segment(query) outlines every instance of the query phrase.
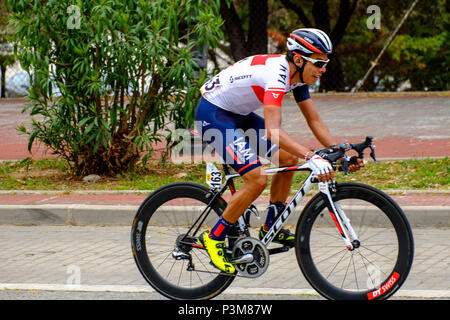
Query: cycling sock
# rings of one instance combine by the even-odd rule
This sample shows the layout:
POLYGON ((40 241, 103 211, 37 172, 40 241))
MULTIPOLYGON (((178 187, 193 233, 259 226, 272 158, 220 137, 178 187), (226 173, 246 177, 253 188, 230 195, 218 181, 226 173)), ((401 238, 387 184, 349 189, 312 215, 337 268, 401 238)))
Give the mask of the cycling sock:
POLYGON ((223 241, 228 233, 230 229, 233 224, 228 222, 221 216, 216 224, 211 230, 209 237, 214 240, 219 241, 223 241))
POLYGON ((268 231, 271 227, 275 221, 275 217, 279 214, 278 213, 283 211, 285 207, 285 206, 282 202, 278 201, 274 203, 270 202, 264 227, 265 231, 268 231))

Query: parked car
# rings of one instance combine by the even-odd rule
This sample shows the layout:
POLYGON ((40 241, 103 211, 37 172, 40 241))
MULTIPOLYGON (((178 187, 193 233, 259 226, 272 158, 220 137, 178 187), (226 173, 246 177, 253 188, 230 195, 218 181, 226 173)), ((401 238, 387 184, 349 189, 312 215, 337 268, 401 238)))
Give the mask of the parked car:
POLYGON ((23 71, 21 71, 6 79, 6 88, 8 96, 12 97, 17 96, 23 96, 28 94, 27 88, 28 90, 30 87, 30 77, 27 72, 23 71))

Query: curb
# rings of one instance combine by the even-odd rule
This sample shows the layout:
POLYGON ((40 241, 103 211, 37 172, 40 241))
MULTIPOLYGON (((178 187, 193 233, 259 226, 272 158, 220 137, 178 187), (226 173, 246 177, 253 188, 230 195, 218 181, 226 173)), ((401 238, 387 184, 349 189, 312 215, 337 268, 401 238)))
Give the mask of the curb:
MULTIPOLYGON (((133 220, 139 206, 123 205, 95 205, 73 204, 48 204, 44 205, 0 205, 0 224, 19 225, 64 225, 85 226, 89 225, 94 226, 131 226, 133 220)), ((450 206, 402 206, 403 209, 412 227, 417 228, 423 227, 430 228, 446 228, 450 227, 450 206)), ((289 218, 286 222, 294 226, 303 208, 299 206, 289 218)), ((260 220, 254 219, 252 226, 258 226, 265 218, 264 213, 267 206, 262 206, 257 208, 261 214, 260 220)), ((366 213, 368 208, 362 207, 358 207, 352 209, 357 215, 359 211, 366 213)), ((178 208, 169 208, 172 210, 192 210, 192 207, 180 207, 178 208)), ((159 222, 164 226, 164 221, 159 222)))
POLYGON ((136 212, 139 206, 99 205, 69 204, 46 204, 44 205, 0 205, 0 224, 25 225, 67 225, 82 226, 91 225, 98 226, 121 225, 129 225, 130 227, 136 212))

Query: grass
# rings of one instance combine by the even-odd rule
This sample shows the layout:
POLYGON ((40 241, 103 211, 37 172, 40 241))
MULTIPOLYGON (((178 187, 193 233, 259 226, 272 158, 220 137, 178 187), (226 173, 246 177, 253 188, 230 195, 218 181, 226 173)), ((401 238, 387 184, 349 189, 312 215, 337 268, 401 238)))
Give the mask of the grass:
MULTIPOLYGON (((190 181, 205 184, 205 163, 197 164, 185 163, 181 164, 165 163, 154 161, 149 162, 145 167, 140 166, 125 174, 108 177, 103 177, 95 183, 86 183, 80 178, 73 177, 68 173, 65 161, 60 159, 44 159, 36 160, 27 159, 20 161, 0 163, 0 190, 55 190, 66 192, 81 190, 153 190, 166 184, 179 181, 190 181)), ((447 157, 440 159, 410 160, 382 162, 378 164, 368 163, 361 171, 347 176, 341 172, 336 174, 338 182, 347 182, 356 181, 372 185, 380 189, 399 190, 450 190, 450 161, 447 157)), ((299 173, 294 176, 293 189, 298 188, 306 177, 305 173, 299 173)), ((241 183, 241 179, 236 179, 237 188, 241 183)))

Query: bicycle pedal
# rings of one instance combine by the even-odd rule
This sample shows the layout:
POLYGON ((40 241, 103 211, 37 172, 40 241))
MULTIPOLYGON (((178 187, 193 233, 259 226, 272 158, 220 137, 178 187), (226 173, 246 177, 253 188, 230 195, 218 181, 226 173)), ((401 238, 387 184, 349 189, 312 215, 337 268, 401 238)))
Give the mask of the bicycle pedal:
POLYGON ((280 247, 268 249, 270 255, 275 254, 286 252, 290 250, 292 248, 288 246, 283 246, 281 247, 280 247))

